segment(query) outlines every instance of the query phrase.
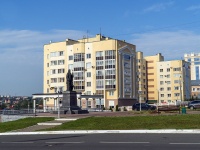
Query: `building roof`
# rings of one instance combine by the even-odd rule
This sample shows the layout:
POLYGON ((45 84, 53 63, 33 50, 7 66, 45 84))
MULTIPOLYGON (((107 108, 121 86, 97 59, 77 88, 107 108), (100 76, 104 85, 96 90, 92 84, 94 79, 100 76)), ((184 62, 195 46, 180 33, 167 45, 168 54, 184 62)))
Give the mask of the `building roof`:
POLYGON ((200 80, 191 80, 191 86, 200 86, 200 80))

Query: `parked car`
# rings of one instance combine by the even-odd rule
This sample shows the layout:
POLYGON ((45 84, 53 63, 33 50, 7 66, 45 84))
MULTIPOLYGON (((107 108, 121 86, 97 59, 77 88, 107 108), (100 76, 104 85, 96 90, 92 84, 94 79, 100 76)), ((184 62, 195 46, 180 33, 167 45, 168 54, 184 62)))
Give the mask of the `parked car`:
POLYGON ((195 100, 188 103, 188 108, 193 110, 194 109, 200 108, 200 100, 195 100))
MULTIPOLYGON (((155 110, 156 108, 156 106, 150 105, 147 103, 141 103, 141 110, 155 110)), ((135 110, 139 111, 140 109, 140 103, 136 103, 132 106, 132 110, 135 110)))

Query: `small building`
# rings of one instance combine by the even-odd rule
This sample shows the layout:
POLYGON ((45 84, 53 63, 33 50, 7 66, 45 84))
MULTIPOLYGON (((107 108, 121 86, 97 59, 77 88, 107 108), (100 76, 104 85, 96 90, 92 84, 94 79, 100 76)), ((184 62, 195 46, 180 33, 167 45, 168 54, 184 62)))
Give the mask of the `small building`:
POLYGON ((200 80, 191 80, 191 98, 194 99, 200 99, 200 80))

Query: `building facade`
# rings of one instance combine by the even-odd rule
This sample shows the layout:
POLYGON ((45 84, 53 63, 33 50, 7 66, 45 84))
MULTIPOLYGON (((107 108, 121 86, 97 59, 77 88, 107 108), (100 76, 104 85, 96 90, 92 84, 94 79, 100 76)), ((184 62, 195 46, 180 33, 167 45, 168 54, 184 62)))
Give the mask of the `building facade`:
POLYGON ((158 71, 157 66, 157 62, 159 62, 164 61, 164 57, 160 54, 162 53, 158 53, 157 55, 151 56, 147 56, 143 58, 146 60, 147 76, 147 98, 149 102, 153 103, 157 103, 159 98, 159 88, 157 82, 158 84, 158 80, 157 78, 158 74, 157 69, 158 71))
POLYGON ((137 52, 136 58, 138 59, 136 59, 137 65, 137 71, 138 87, 138 98, 139 102, 146 102, 147 100, 147 75, 146 60, 144 59, 143 54, 142 52, 137 52))
MULTIPOLYGON (((76 41, 74 40, 68 39, 62 42, 51 43, 44 45, 44 74, 43 93, 53 93, 65 91, 67 89, 66 84, 66 75, 69 68, 73 73, 74 91, 80 92, 86 95, 104 95, 103 100, 93 99, 89 100, 87 106, 94 108, 99 107, 99 105, 106 107, 125 106, 131 106, 136 100, 138 96, 137 92, 136 57, 136 49, 135 45, 130 44, 124 41, 113 39, 107 37, 101 36, 99 34, 92 38, 84 38, 76 41)), ((54 108, 55 104, 54 100, 48 99, 46 105, 54 108)), ((86 101, 82 100, 81 107, 85 107, 86 101)))
POLYGON ((200 53, 192 53, 190 54, 184 54, 184 60, 191 63, 191 80, 200 80, 200 53))
POLYGON ((196 99, 200 99, 200 80, 191 80, 191 98, 192 100, 196 99))
POLYGON ((190 99, 190 89, 191 85, 190 78, 190 63, 187 62, 183 60, 175 60, 171 61, 167 61, 157 62, 157 79, 158 94, 159 92, 158 99, 159 103, 166 103, 170 104, 170 103, 174 104, 178 101, 183 101, 187 99, 190 99))

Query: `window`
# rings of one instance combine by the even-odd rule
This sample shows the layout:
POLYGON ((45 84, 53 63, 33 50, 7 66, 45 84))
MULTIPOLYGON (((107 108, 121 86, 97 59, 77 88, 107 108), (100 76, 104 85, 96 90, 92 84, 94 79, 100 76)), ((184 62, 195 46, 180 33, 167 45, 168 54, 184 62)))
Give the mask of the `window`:
POLYGON ((51 83, 56 83, 57 82, 57 78, 51 78, 51 83))
POLYGON ((57 53, 55 52, 51 52, 50 55, 50 57, 56 57, 57 55, 57 53))
POLYGON ((59 56, 63 56, 64 54, 64 52, 63 51, 59 51, 58 54, 59 56))
POLYGON ((170 84, 172 83, 169 81, 165 81, 165 83, 170 84))
POLYGON ((91 82, 87 82, 87 87, 91 87, 91 82))
POLYGON ((171 94, 167 94, 167 97, 171 97, 171 94))
POLYGON ((64 73, 64 69, 58 69, 58 73, 64 73))
POLYGON ((162 97, 164 97, 164 94, 159 95, 162 97))
POLYGON ((179 83, 179 80, 174 80, 175 85, 176 84, 179 83))
POLYGON ((160 75, 160 78, 163 78, 163 75, 160 75))
POLYGON ((86 95, 91 95, 91 91, 86 91, 86 95))
POLYGON ((91 58, 91 54, 89 53, 87 54, 86 55, 87 60, 88 59, 91 58))
POLYGON ((63 88, 65 87, 59 87, 59 92, 63 92, 63 88))
POLYGON ((178 78, 182 76, 181 75, 180 73, 174 73, 174 75, 173 73, 174 77, 178 78))
POLYGON ((175 86, 174 89, 175 90, 179 90, 179 86, 175 86))
POLYGON ((47 80, 47 84, 49 84, 49 80, 47 80))
POLYGON ((86 62, 86 66, 87 70, 89 68, 91 68, 91 62, 87 63, 86 62))
POLYGON ((174 96, 177 97, 181 94, 179 93, 174 93, 174 96))
POLYGON ((52 69, 51 72, 51 74, 56 74, 56 69, 52 69))
POLYGON ((62 77, 63 78, 58 78, 58 82, 64 82, 64 78, 62 77))
POLYGON ((164 88, 160 88, 160 91, 164 91, 164 88))
POLYGON ((70 55, 69 58, 69 60, 73 60, 73 55, 70 55))
POLYGON ((57 65, 57 61, 55 60, 56 61, 51 61, 51 66, 57 65))
POLYGON ((191 58, 187 58, 189 59, 186 61, 191 62, 191 58))
POLYGON ((165 83, 162 81, 160 81, 160 85, 163 85, 165 83))
POLYGON ((195 67, 196 75, 195 73, 196 77, 196 80, 199 80, 200 79, 199 72, 199 66, 197 66, 195 67))
POLYGON ((160 69, 160 72, 163 72, 163 69, 160 69))
POLYGON ((167 87, 167 91, 171 91, 171 87, 167 87))
POLYGON ((113 96, 114 95, 114 91, 109 91, 109 96, 113 96))
POLYGON ((100 57, 103 56, 103 51, 97 51, 96 53, 96 57, 100 57))
POLYGON ((167 72, 170 72, 170 68, 167 68, 167 72))
POLYGON ((64 60, 58 60, 58 65, 63 65, 64 64, 64 60))
POLYGON ((200 61, 200 59, 198 58, 194 58, 194 61, 200 61))
POLYGON ((177 68, 173 68, 173 71, 181 71, 181 68, 179 67, 177 68))
POLYGON ((47 67, 49 67, 49 63, 47 63, 47 67))
POLYGON ((91 72, 87 72, 87 77, 91 77, 91 72))
POLYGON ((168 75, 166 75, 167 78, 171 78, 170 77, 169 73, 168 75))
POLYGON ((69 64, 68 67, 68 69, 73 70, 73 64, 69 64))

